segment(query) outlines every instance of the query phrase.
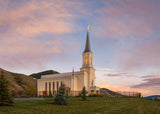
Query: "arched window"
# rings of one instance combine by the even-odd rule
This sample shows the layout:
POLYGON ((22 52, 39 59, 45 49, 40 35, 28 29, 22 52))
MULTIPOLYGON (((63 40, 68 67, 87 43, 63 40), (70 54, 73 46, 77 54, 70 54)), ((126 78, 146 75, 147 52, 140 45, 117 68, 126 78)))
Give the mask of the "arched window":
POLYGON ((85 57, 85 58, 85 62, 87 65, 88 61, 87 57, 85 57))

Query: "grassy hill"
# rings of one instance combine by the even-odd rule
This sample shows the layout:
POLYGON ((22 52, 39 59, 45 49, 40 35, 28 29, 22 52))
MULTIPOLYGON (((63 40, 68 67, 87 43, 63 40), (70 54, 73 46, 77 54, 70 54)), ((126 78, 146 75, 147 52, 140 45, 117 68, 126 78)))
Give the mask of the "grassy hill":
POLYGON ((23 97, 32 96, 36 96, 36 80, 32 77, 30 77, 24 74, 15 73, 7 71, 1 68, 0 69, 0 74, 3 70, 4 77, 8 80, 11 94, 15 97, 23 97))
POLYGON ((47 70, 42 72, 36 73, 34 73, 29 76, 35 78, 37 79, 40 79, 42 75, 57 74, 59 73, 59 72, 52 70, 47 70))
POLYGON ((69 98, 69 100, 70 104, 65 106, 63 105, 53 105, 53 98, 45 98, 44 100, 30 101, 15 101, 15 103, 13 107, 5 107, 1 108, 0 106, 0 114, 45 114, 160 114, 160 101, 156 101, 139 98, 115 98, 93 97, 87 97, 87 101, 82 101, 80 97, 71 97, 73 98, 69 98))

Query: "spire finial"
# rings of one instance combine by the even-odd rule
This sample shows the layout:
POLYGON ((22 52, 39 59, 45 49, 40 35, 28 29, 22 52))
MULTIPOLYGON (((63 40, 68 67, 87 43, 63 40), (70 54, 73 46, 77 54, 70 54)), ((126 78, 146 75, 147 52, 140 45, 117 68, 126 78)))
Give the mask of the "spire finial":
POLYGON ((89 32, 89 24, 87 24, 87 32, 89 32))
POLYGON ((84 52, 91 52, 90 44, 89 37, 89 24, 87 24, 87 35, 85 48, 84 52))

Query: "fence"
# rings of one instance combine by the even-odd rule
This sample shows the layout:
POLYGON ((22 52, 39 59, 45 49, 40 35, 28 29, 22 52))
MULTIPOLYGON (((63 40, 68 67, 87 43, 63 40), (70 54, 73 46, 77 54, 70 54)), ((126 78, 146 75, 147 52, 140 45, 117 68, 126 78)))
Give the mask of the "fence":
POLYGON ((139 97, 140 98, 141 97, 141 93, 139 92, 134 92, 122 91, 118 91, 116 92, 124 96, 133 97, 139 97))

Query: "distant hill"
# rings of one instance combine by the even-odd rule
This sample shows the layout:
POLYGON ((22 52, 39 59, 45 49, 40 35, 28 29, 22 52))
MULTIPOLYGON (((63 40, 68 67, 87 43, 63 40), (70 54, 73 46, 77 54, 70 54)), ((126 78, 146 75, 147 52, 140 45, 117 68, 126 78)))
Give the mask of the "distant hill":
POLYGON ((104 94, 111 96, 122 96, 122 95, 118 93, 113 91, 106 88, 101 88, 101 93, 104 94))
POLYGON ((59 74, 59 72, 52 70, 47 70, 42 72, 36 73, 34 73, 28 76, 38 79, 40 79, 42 75, 57 74, 59 74))
POLYGON ((148 96, 143 98, 150 99, 157 99, 157 97, 160 97, 160 95, 151 95, 153 96, 148 96))
POLYGON ((9 82, 9 86, 11 94, 15 97, 21 97, 32 96, 36 96, 36 79, 35 79, 32 77, 30 77, 24 74, 10 72, 5 70, 1 68, 0 69, 0 75, 3 71, 4 76, 8 81, 9 82))
POLYGON ((15 73, 5 70, 1 68, 0 69, 0 75, 3 72, 5 78, 8 80, 11 94, 15 97, 23 97, 32 96, 36 96, 36 91, 37 79, 40 79, 41 77, 41 75, 58 74, 59 72, 53 70, 49 70, 37 73, 34 73, 30 75, 21 74, 19 73, 15 73))

